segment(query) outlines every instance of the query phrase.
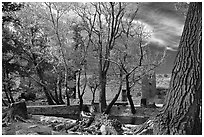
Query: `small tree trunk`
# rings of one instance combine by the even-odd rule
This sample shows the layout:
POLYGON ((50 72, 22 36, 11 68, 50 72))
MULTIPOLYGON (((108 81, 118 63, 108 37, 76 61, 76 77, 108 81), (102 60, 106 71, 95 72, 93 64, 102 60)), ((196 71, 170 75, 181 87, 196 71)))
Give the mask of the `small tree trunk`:
POLYGON ((55 102, 58 104, 60 104, 58 98, 57 87, 55 87, 55 102))
POLYGON ((62 98, 62 94, 61 83, 59 86, 59 100, 60 104, 65 104, 65 103, 62 98))
POLYGON ((59 104, 65 104, 62 98, 62 93, 61 84, 61 80, 60 76, 61 76, 60 74, 57 80, 57 88, 59 92, 58 98, 59 102, 59 104))
MULTIPOLYGON (((65 70, 65 91, 66 95, 67 99, 66 97, 67 101, 67 106, 71 105, 70 104, 70 100, 68 88, 67 77, 67 73, 68 69, 67 71, 67 66, 65 62, 65 67, 66 65, 65 70)), ((64 61, 66 62, 65 59, 64 61)))
POLYGON ((103 73, 102 71, 99 77, 100 81, 100 87, 101 85, 99 96, 99 110, 101 113, 105 110, 106 106, 106 75, 104 74, 103 73))
POLYGON ((82 111, 83 103, 83 99, 81 95, 79 98, 79 110, 82 111))
POLYGON ((122 86, 121 86, 118 91, 118 92, 112 100, 110 104, 108 105, 105 111, 105 114, 109 114, 110 111, 113 105, 114 105, 118 98, 121 92, 122 86))
POLYGON ((77 86, 78 94, 79 102, 79 106, 80 112, 82 110, 83 104, 83 99, 81 93, 80 85, 81 73, 81 69, 78 73, 77 86))
POLYGON ((47 88, 43 86, 43 90, 47 98, 47 101, 49 105, 55 105, 54 101, 53 101, 52 97, 47 90, 47 88))
POLYGON ((119 87, 118 92, 113 99, 106 109, 105 112, 105 114, 109 114, 110 111, 113 105, 114 105, 118 98, 121 92, 122 88, 122 75, 123 77, 122 68, 120 71, 120 83, 119 87))
POLYGON ((126 75, 126 85, 127 97, 130 104, 132 114, 135 114, 136 112, 132 98, 130 94, 130 90, 129 81, 129 75, 126 75))
POLYGON ((95 101, 95 97, 96 89, 98 88, 95 88, 92 92, 92 100, 91 104, 93 105, 95 101))
POLYGON ((66 95, 67 99, 66 97, 67 101, 67 106, 70 106, 70 103, 69 94, 67 90, 65 91, 66 95))

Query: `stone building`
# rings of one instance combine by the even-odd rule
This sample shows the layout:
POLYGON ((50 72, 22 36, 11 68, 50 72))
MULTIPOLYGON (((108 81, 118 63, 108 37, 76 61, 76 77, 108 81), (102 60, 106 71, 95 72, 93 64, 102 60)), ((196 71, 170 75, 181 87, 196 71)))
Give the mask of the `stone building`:
POLYGON ((142 78, 142 83, 141 94, 142 92, 141 105, 147 106, 145 105, 147 105, 156 103, 154 101, 154 100, 157 93, 156 84, 156 76, 155 72, 151 72, 153 73, 147 74, 142 78))

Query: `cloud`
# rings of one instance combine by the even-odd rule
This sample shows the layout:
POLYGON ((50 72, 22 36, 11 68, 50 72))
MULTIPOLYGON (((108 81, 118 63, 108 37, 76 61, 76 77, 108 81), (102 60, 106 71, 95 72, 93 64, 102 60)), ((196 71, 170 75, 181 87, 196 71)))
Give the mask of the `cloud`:
POLYGON ((166 47, 167 50, 170 50, 175 51, 177 48, 179 44, 180 38, 183 30, 185 18, 175 10, 174 3, 168 2, 170 3, 164 2, 166 3, 160 3, 154 2, 152 3, 142 3, 142 4, 137 17, 136 20, 140 20, 142 22, 146 24, 151 28, 153 29, 153 32, 150 42, 153 43, 157 44, 158 47, 166 47))

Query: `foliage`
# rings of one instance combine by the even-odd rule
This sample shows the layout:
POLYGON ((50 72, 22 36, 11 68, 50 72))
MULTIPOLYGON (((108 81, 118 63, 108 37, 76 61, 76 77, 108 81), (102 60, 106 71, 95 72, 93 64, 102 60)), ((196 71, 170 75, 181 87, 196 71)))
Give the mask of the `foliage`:
POLYGON ((2 19, 2 54, 3 52, 2 59, 2 66, 3 78, 2 76, 3 84, 3 92, 4 90, 9 103, 15 102, 14 101, 11 91, 14 86, 15 88, 16 84, 14 81, 14 80, 19 73, 22 72, 21 66, 19 62, 19 56, 22 52, 22 44, 19 40, 17 35, 15 33, 14 28, 18 27, 20 25, 19 23, 19 19, 14 16, 14 13, 20 10, 23 5, 21 4, 14 3, 8 2, 3 2, 2 9, 3 14, 2 19))

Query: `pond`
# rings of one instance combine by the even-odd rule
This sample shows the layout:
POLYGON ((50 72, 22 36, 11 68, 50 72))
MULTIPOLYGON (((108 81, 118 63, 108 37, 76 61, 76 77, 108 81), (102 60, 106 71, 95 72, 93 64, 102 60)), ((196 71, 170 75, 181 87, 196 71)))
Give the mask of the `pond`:
MULTIPOLYGON (((122 124, 126 124, 139 125, 147 121, 148 117, 138 117, 124 116, 111 116, 108 118, 112 119, 116 119, 119 120, 122 124)), ((68 118, 76 120, 79 118, 79 115, 51 115, 54 116, 59 117, 68 118)), ((51 116, 50 114, 49 116, 51 116)))

